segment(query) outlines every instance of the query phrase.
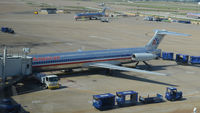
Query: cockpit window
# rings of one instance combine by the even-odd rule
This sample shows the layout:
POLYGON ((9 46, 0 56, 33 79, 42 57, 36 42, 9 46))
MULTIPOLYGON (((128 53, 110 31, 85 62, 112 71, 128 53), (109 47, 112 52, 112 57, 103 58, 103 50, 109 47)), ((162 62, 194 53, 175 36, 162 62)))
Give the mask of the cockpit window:
POLYGON ((51 82, 58 81, 58 77, 53 77, 49 78, 49 81, 51 82))

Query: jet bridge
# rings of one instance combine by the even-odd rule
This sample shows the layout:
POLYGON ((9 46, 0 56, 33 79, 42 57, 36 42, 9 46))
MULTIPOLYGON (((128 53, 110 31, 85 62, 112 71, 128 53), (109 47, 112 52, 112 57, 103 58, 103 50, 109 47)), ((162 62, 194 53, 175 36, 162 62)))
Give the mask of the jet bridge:
POLYGON ((32 57, 26 57, 26 58, 19 56, 11 56, 9 57, 8 58, 7 56, 6 61, 4 65, 4 60, 1 56, 0 61, 0 75, 5 75, 7 77, 19 75, 28 75, 32 73, 31 58, 32 57))
POLYGON ((4 50, 3 54, 0 55, 0 77, 3 84, 5 84, 5 82, 7 78, 7 77, 11 77, 18 76, 21 78, 22 78, 27 75, 30 75, 32 72, 32 58, 27 56, 26 54, 22 55, 7 54, 7 50, 5 47, 4 50))

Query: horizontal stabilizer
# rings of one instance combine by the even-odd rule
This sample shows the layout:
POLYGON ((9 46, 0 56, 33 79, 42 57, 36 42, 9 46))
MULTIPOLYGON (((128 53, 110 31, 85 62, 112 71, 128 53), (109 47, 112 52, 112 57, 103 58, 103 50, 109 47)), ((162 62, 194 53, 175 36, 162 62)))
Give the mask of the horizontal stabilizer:
POLYGON ((183 36, 190 36, 192 35, 180 33, 172 32, 164 30, 156 30, 154 31, 158 33, 156 34, 161 34, 166 35, 164 34, 168 35, 172 35, 183 36))
POLYGON ((126 71, 130 71, 139 73, 143 73, 148 74, 157 75, 166 76, 167 74, 160 73, 148 71, 137 69, 130 68, 119 66, 106 63, 94 63, 89 66, 94 67, 96 67, 110 69, 117 70, 126 71))

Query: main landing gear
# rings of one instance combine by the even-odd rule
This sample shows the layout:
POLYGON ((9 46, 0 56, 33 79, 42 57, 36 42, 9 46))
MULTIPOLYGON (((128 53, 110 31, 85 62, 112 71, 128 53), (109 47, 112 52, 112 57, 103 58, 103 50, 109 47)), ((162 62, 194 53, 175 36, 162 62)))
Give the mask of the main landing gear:
MULTIPOLYGON (((145 61, 141 61, 148 67, 148 69, 152 68, 152 66, 145 61)), ((139 63, 139 61, 137 61, 134 67, 138 67, 137 66, 139 63)))

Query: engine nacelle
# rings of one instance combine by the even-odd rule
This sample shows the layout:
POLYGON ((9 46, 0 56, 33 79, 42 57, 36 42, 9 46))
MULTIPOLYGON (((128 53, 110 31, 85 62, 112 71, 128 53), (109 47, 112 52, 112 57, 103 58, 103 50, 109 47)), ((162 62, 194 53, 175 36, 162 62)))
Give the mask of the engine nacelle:
POLYGON ((137 53, 132 55, 132 60, 135 61, 146 61, 154 59, 158 58, 157 57, 157 55, 150 53, 137 53))

